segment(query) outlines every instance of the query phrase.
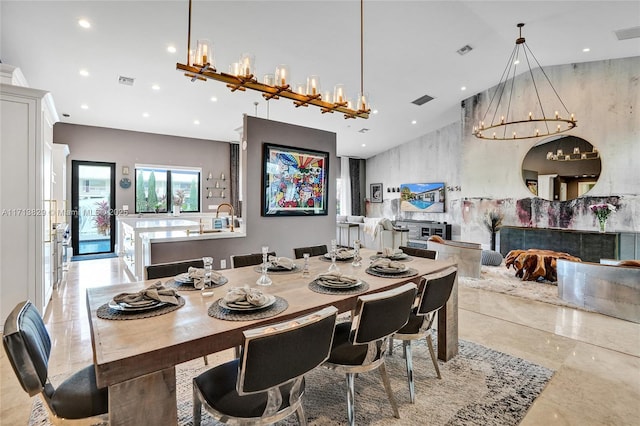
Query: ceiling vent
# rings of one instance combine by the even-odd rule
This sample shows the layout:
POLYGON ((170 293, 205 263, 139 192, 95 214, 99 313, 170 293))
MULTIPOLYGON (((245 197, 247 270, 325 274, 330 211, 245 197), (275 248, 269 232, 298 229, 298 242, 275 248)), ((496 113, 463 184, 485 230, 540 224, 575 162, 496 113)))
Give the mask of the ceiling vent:
POLYGON ((131 86, 133 86, 134 82, 134 78, 129 77, 119 76, 118 82, 121 84, 131 86))
POLYGON ((469 45, 466 45, 457 50, 457 53, 460 55, 464 55, 470 52, 473 48, 469 45))
POLYGON ((413 104, 421 106, 422 105, 434 99, 434 98, 428 95, 425 95, 421 97, 416 99, 417 100, 412 101, 413 104))
POLYGON ((637 27, 633 27, 625 29, 614 31, 618 40, 626 40, 636 38, 640 38, 640 26, 635 26, 637 27))

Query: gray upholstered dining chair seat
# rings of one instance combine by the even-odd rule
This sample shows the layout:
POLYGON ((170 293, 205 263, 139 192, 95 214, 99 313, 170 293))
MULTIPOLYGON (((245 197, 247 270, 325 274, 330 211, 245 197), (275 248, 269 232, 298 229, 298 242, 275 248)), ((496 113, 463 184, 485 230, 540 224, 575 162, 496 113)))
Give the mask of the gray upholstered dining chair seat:
POLYGON ((96 421, 104 421, 104 416, 108 411, 108 388, 98 388, 96 384, 95 369, 93 365, 88 366, 75 373, 64 381, 56 388, 50 382, 48 376, 48 365, 51 349, 51 341, 41 316, 37 310, 29 300, 19 304, 14 308, 5 321, 3 333, 3 345, 11 365, 23 389, 31 396, 40 394, 50 414, 50 418, 54 424, 59 424, 65 419, 71 420, 86 419, 96 417, 96 421))

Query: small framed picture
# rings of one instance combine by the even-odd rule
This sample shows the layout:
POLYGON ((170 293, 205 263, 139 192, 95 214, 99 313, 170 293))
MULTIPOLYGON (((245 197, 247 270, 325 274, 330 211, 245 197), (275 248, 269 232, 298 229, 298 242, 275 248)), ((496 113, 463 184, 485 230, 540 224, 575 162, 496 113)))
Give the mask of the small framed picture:
POLYGON ((537 196, 538 194, 538 180, 526 179, 526 185, 533 195, 537 196))
POLYGON ((382 203, 383 199, 383 187, 382 183, 373 183, 375 184, 370 184, 370 190, 371 202, 376 203, 382 203))
POLYGON ((129 175, 129 167, 127 166, 123 166, 122 169, 122 175, 129 175))

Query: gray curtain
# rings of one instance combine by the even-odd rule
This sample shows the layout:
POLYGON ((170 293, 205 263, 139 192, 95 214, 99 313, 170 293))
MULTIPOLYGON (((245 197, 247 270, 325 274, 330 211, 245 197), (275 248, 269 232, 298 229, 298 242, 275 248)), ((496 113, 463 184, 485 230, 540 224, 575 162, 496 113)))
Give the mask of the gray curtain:
POLYGON ((240 144, 230 143, 230 202, 233 207, 235 212, 238 217, 241 215, 241 208, 239 198, 240 191, 239 184, 240 160, 240 144))
POLYGON ((362 199, 360 178, 361 174, 361 166, 362 160, 350 158, 349 161, 350 186, 351 190, 351 214, 356 216, 360 215, 364 215, 362 204, 362 199))

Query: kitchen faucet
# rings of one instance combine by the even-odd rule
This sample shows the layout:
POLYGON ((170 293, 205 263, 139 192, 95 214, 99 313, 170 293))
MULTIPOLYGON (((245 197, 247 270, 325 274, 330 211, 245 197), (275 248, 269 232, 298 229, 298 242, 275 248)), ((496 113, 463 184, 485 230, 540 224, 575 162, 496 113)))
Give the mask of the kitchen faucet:
POLYGON ((220 204, 219 204, 217 209, 216 212, 216 218, 218 218, 219 211, 221 207, 226 206, 230 208, 231 217, 230 228, 230 232, 234 232, 234 210, 233 206, 229 203, 222 203, 220 204))

